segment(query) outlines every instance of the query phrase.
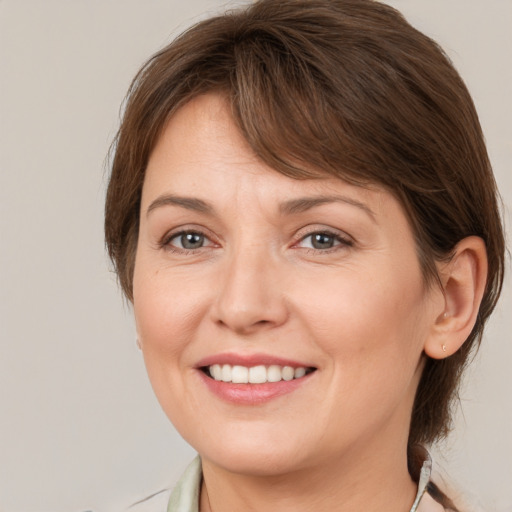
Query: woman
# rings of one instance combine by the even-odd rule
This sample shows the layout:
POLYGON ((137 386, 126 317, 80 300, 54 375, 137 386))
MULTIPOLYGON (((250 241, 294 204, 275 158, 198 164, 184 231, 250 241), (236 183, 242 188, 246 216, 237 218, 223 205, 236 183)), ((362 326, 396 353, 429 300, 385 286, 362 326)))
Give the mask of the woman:
POLYGON ((450 427, 450 409, 465 363, 497 301, 502 284, 504 243, 495 185, 476 112, 462 80, 436 44, 410 26, 394 9, 371 0, 261 0, 247 8, 201 22, 153 57, 139 73, 132 86, 117 140, 106 204, 106 241, 125 294, 133 303, 139 339, 152 386, 166 414, 199 455, 173 492, 156 496, 144 504, 153 510, 206 511, 255 510, 417 511, 457 510, 456 505, 429 478, 430 461, 424 447, 445 436, 450 427))

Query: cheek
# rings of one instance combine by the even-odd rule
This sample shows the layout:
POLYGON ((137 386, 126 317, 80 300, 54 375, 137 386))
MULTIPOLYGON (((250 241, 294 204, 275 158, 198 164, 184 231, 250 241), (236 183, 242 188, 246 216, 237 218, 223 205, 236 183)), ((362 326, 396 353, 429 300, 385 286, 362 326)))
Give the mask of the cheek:
POLYGON ((185 283, 165 269, 155 270, 146 269, 142 264, 134 270, 134 312, 138 335, 142 345, 144 360, 150 382, 157 398, 168 417, 175 424, 183 420, 181 413, 183 399, 189 404, 194 403, 184 383, 184 376, 190 372, 194 361, 190 355, 194 337, 202 314, 201 305, 201 295, 192 283, 185 283))
POLYGON ((377 428, 383 420, 396 412, 402 418, 409 414, 421 370, 420 363, 425 333, 425 323, 421 314, 424 302, 421 286, 400 286, 395 282, 395 286, 383 285, 383 281, 369 280, 363 287, 357 282, 344 281, 344 288, 331 285, 327 293, 310 293, 308 309, 312 312, 308 322, 309 332, 327 356, 327 364, 332 384, 324 398, 325 404, 336 404, 325 412, 327 416, 326 425, 342 425, 348 415, 355 430, 377 428))
POLYGON ((387 276, 372 274, 371 269, 364 273, 350 272, 335 279, 316 280, 309 285, 307 294, 303 294, 303 304, 302 311, 306 318, 310 336, 330 355, 332 364, 352 373, 355 378, 377 378, 389 371, 390 365, 394 368, 401 367, 409 373, 414 372, 423 347, 423 343, 426 335, 425 309, 427 301, 419 271, 402 267, 403 272, 388 267, 387 276))
POLYGON ((134 310, 137 330, 145 349, 161 352, 168 355, 177 355, 189 340, 191 335, 201 318, 203 301, 201 289, 205 289, 196 281, 172 274, 167 269, 145 270, 141 262, 140 268, 136 266, 134 277, 134 310))

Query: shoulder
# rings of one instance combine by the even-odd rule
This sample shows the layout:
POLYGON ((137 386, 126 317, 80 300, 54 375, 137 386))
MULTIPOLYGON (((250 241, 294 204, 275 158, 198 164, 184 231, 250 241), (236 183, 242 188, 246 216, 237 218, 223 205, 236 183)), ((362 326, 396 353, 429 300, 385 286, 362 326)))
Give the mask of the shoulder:
POLYGON ((173 489, 165 489, 137 502, 123 512, 198 512, 199 506, 199 495, 202 476, 200 457, 196 457, 188 467, 178 482, 173 489))
POLYGON ((165 489, 135 503, 128 508, 125 512, 166 512, 171 494, 171 489, 165 489))

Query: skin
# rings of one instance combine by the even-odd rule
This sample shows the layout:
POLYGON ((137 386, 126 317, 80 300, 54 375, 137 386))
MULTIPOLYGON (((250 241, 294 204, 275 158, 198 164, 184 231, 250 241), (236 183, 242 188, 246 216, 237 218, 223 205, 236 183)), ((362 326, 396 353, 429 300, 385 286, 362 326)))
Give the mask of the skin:
POLYGON ((151 154, 144 183, 134 278, 134 309, 138 333, 151 383, 164 411, 181 434, 202 456, 204 477, 200 510, 262 510, 409 511, 417 491, 406 466, 406 445, 414 395, 422 371, 425 349, 443 358, 456 348, 454 343, 442 352, 439 324, 447 331, 446 294, 424 285, 410 226, 400 205, 390 193, 378 187, 358 188, 332 177, 299 181, 283 176, 259 161, 236 129, 223 98, 210 93, 191 100, 172 117, 151 154), (317 370, 293 392, 256 405, 241 405, 223 400, 210 392, 197 365, 201 359, 226 352, 244 355, 263 354, 302 361, 317 370), (321 202, 300 211, 289 211, 282 205, 304 198, 321 198, 321 202), (183 248, 182 231, 198 233, 203 241, 197 248, 183 248), (332 247, 315 247, 311 233, 325 233, 332 247), (207 211, 196 203, 170 200, 168 196, 200 200, 206 204, 207 211))

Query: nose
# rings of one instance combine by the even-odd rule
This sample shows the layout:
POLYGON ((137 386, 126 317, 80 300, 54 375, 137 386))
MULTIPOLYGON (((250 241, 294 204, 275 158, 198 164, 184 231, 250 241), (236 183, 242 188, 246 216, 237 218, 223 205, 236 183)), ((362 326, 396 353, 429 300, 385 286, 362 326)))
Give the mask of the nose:
POLYGON ((278 269, 279 265, 263 251, 249 250, 237 254, 225 262, 225 266, 218 280, 218 288, 212 309, 212 313, 214 322, 239 334, 248 335, 267 329, 275 328, 285 323, 289 314, 285 295, 283 273, 278 269))

